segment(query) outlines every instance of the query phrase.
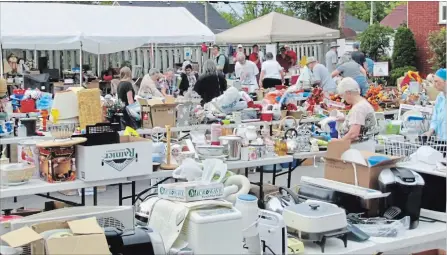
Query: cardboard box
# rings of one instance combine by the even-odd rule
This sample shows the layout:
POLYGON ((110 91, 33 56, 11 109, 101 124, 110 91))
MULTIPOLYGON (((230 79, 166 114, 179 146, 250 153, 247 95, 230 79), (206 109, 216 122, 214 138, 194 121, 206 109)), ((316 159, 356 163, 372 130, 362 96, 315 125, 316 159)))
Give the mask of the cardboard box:
POLYGON ((31 254, 36 255, 40 254, 55 255, 64 254, 69 255, 94 254, 103 255, 110 254, 107 241, 105 237, 103 229, 97 223, 96 218, 92 217, 92 218, 70 221, 61 221, 47 222, 36 224, 30 227, 27 226, 17 230, 13 231, 1 236, 0 239, 5 242, 10 246, 15 248, 30 244, 31 248, 31 254), (45 240, 41 234, 46 231, 54 230, 57 229, 70 229, 74 236, 70 236, 62 238, 53 238, 45 240))
POLYGON ((90 146, 76 145, 76 166, 78 173, 78 178, 85 181, 95 181, 109 179, 123 178, 147 175, 152 174, 152 144, 151 140, 145 139, 140 137, 120 136, 120 142, 121 143, 95 146, 90 146))
MULTIPOLYGON (((341 158, 342 154, 349 149, 351 145, 349 141, 345 141, 337 140, 338 141, 333 141, 328 144, 328 148, 325 159, 326 159, 325 168, 325 178, 328 179, 345 183, 355 185, 355 177, 353 163, 343 161, 341 158)), ((378 176, 383 169, 394 167, 396 163, 401 159, 398 157, 381 154, 364 151, 360 151, 365 161, 371 156, 384 156, 389 158, 389 160, 384 161, 374 166, 355 164, 357 173, 358 185, 362 187, 374 189, 378 189, 378 176)))
POLYGON ((173 201, 178 201, 187 202, 204 200, 222 198, 223 196, 224 187, 222 183, 204 183, 199 181, 197 182, 182 182, 166 184, 162 184, 158 185, 158 197, 161 198, 173 201))
POLYGON ((176 105, 174 101, 167 98, 164 103, 161 99, 137 99, 141 107, 141 111, 142 127, 145 128, 162 127, 163 129, 166 125, 175 126, 176 124, 176 105))

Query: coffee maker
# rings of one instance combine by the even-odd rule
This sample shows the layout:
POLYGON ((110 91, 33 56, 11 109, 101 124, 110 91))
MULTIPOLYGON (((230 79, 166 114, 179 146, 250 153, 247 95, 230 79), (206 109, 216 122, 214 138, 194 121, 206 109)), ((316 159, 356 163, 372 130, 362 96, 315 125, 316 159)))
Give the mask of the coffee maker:
POLYGON ((381 199, 380 206, 380 210, 381 214, 391 207, 397 207, 402 211, 393 219, 400 219, 406 216, 410 216, 410 229, 414 229, 418 226, 422 200, 422 191, 425 183, 422 177, 417 173, 411 170, 403 168, 391 168, 382 170, 378 180, 379 184, 379 188, 382 193, 391 193, 388 197, 381 199))

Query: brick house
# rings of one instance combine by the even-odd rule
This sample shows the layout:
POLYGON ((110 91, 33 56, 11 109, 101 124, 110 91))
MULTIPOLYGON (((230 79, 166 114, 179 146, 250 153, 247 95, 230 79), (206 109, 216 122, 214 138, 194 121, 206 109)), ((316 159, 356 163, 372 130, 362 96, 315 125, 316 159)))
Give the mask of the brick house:
POLYGON ((417 69, 424 75, 428 74, 432 72, 431 66, 427 60, 431 57, 429 52, 427 40, 429 32, 438 30, 446 26, 447 14, 447 2, 443 1, 442 2, 436 1, 409 1, 407 5, 407 18, 408 26, 414 34, 417 48, 417 69))

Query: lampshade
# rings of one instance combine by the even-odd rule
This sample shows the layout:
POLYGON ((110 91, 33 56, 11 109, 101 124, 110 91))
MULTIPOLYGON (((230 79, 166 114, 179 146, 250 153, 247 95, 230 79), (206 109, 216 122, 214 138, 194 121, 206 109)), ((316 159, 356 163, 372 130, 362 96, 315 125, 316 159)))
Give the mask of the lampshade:
POLYGON ((58 109, 59 111, 59 120, 63 120, 75 118, 79 116, 79 109, 78 104, 77 95, 75 92, 71 91, 62 91, 60 92, 56 92, 54 98, 52 108, 58 109))

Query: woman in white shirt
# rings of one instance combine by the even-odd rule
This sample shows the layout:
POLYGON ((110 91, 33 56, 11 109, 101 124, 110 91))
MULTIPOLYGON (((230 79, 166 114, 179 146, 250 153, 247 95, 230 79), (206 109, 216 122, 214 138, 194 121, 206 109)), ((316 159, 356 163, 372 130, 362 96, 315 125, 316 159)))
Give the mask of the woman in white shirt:
POLYGON ((242 86, 244 87, 248 87, 248 92, 250 93, 254 93, 259 87, 258 85, 256 76, 259 74, 259 70, 255 63, 251 61, 247 60, 244 54, 240 52, 236 56, 237 64, 236 62, 235 69, 235 73, 236 77, 240 80, 242 86))
POLYGON ((266 89, 271 88, 276 86, 274 85, 280 85, 284 83, 284 73, 283 69, 277 61, 273 58, 273 54, 269 51, 266 55, 266 61, 262 63, 260 78, 260 87, 266 89))

